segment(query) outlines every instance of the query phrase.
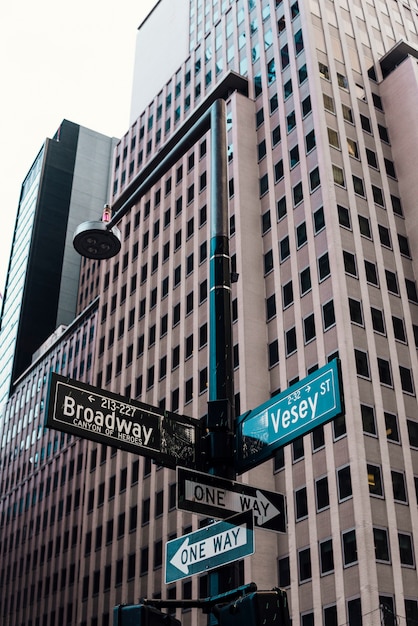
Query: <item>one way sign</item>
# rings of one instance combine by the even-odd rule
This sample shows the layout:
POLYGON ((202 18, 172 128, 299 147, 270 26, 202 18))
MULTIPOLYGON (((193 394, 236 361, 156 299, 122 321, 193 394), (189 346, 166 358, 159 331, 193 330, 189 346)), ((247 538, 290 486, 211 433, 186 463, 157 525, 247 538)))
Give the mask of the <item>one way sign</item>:
POLYGON ((189 576, 210 570, 243 558, 254 553, 253 516, 251 510, 222 521, 217 522, 176 539, 169 541, 166 545, 166 567, 165 580, 166 584, 176 581, 189 576))
POLYGON ((241 513, 249 510, 253 512, 255 527, 278 532, 286 532, 285 500, 284 495, 215 476, 180 467, 177 467, 177 508, 207 516, 224 519, 236 513, 241 513))

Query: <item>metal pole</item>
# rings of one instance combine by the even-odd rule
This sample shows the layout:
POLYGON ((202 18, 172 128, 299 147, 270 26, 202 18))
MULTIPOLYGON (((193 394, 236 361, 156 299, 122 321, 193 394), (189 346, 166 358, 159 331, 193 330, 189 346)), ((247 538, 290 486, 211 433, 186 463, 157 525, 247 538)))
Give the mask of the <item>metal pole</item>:
POLYGON ((230 263, 229 240, 228 191, 226 136, 226 103, 222 100, 217 100, 211 108, 211 161, 210 260, 210 343, 209 366, 209 402, 225 399, 231 408, 226 425, 228 429, 232 429, 232 410, 234 403, 233 364, 232 333, 231 290, 231 270, 230 263))
MULTIPOLYGON (((232 337, 231 267, 230 262, 229 237, 228 188, 226 119, 226 103, 222 100, 218 100, 211 106, 211 184, 210 223, 210 291, 209 312, 210 322, 209 345, 209 390, 208 413, 206 424, 209 438, 208 469, 209 473, 228 478, 235 478, 233 450, 233 435, 235 431, 233 347, 232 337)), ((223 572, 229 580, 231 590, 238 585, 237 567, 233 564, 208 574, 208 592, 210 597, 220 594, 220 573, 223 572)), ((208 624, 212 625, 218 622, 212 614, 208 616, 208 624)))

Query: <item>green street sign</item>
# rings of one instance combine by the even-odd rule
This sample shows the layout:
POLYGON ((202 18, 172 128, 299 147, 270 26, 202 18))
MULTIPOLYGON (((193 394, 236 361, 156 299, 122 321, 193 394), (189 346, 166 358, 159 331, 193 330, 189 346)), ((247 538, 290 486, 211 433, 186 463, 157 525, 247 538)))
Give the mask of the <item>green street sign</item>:
POLYGON ((237 421, 236 445, 236 470, 241 473, 259 464, 274 455, 276 450, 339 415, 343 413, 343 397, 342 392, 339 359, 334 359, 330 363, 319 369, 283 392, 273 397, 258 407, 239 417, 237 421))
POLYGON ((168 584, 195 574, 205 572, 242 558, 254 553, 253 511, 248 511, 213 524, 168 542, 166 546, 165 583, 168 584))

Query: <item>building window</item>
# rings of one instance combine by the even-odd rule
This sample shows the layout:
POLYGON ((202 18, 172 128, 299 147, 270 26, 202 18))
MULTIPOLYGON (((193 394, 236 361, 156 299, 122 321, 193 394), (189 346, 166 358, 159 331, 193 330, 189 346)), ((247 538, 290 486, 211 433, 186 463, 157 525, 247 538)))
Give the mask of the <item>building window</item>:
POLYGON ((344 566, 347 566, 357 562, 358 558, 357 551, 356 537, 355 530, 354 529, 342 532, 343 556, 344 562, 344 566))
POLYGON ((349 155, 354 158, 358 159, 359 157, 358 147, 357 142, 349 138, 347 138, 347 146, 349 155))
POLYGON ((348 465, 337 470, 338 495, 340 502, 352 496, 352 488, 350 466, 348 465))
POLYGON ((334 147, 338 149, 340 148, 339 136, 337 131, 329 127, 327 129, 328 137, 328 141, 331 146, 334 147))
POLYGON ((304 333, 304 337, 305 343, 307 343, 313 339, 314 339, 316 335, 314 314, 313 313, 307 317, 303 320, 304 333))
POLYGON ((342 110, 344 119, 348 122, 352 124, 354 124, 354 120, 352 110, 350 107, 344 104, 342 104, 342 110))
POLYGON ((294 207, 295 207, 303 201, 303 189, 301 181, 294 186, 292 191, 293 193, 293 201, 294 207))
POLYGON ((302 222, 296 229, 296 233, 297 247, 299 248, 304 245, 307 241, 307 235, 306 222, 302 222))
POLYGON ((392 382, 391 369, 389 361, 381 358, 377 358, 379 374, 380 382, 385 385, 392 386, 392 382))
POLYGON ((310 188, 311 192, 313 192, 316 188, 320 186, 320 181, 319 168, 317 167, 313 169, 313 170, 309 172, 310 188))
POLYGON ((304 582, 312 578, 311 563, 310 548, 305 548, 298 551, 299 575, 299 579, 300 583, 304 582))
POLYGON ((393 492, 394 500, 403 503, 407 503, 407 494, 406 489, 405 478, 404 473, 393 470, 391 471, 393 492))
POLYGON ((366 352, 356 349, 355 350, 355 358, 357 374, 362 377, 370 378, 370 375, 368 361, 368 356, 366 352))
POLYGON ((362 215, 358 215, 359 224, 360 232, 362 235, 370 239, 372 238, 371 235, 370 222, 368 218, 362 215))
POLYGON ((385 423, 387 439, 390 441, 398 443, 400 442, 399 432, 398 428, 397 417, 395 414, 384 412, 385 419, 385 423))
POLYGON ((344 250, 343 253, 344 264, 345 272, 353 276, 357 277, 357 272, 355 255, 349 252, 344 250))
POLYGON ((337 615, 337 609, 336 605, 330 605, 332 606, 325 607, 324 610, 324 619, 323 626, 338 626, 337 615))
POLYGON ((347 604, 348 626, 363 626, 362 615, 361 600, 360 598, 356 598, 348 601, 347 604))
POLYGON ((411 370, 402 366, 399 366, 399 370, 400 374, 402 390, 405 392, 413 394, 414 392, 412 375, 411 370))
POLYGON ((410 599, 404 599, 405 610, 406 622, 406 626, 415 626, 418 622, 418 600, 410 599))
POLYGON ((323 98, 324 108, 332 113, 335 113, 335 109, 333 97, 329 95, 324 93, 323 94, 323 98))
POLYGON ((414 557, 412 541, 411 535, 403 533, 398 533, 398 538, 401 564, 407 566, 414 567, 414 557))
POLYGON ((392 293, 399 295, 399 292, 397 278, 395 273, 388 270, 385 270, 386 280, 388 290, 392 293))
POLYGON ((301 519, 305 519, 308 515, 307 492, 305 486, 295 492, 295 505, 296 521, 300 521, 301 519))
POLYGON ((400 234, 398 234, 398 238, 399 246, 401 254, 409 258, 411 258, 409 243, 407 237, 404 236, 400 234))
POLYGON ((272 250, 270 250, 265 254, 264 255, 264 274, 268 274, 273 268, 274 267, 273 262, 273 255, 272 250))
POLYGON ((411 280, 406 278, 405 281, 406 288, 408 297, 408 299, 415 303, 418 303, 418 295, 417 291, 416 284, 415 282, 411 280))
POLYGON ((325 509, 329 507, 329 494, 328 483, 328 479, 326 476, 316 480, 315 484, 316 502, 318 512, 325 509))
POLYGON ((373 530, 375 550, 375 556, 377 561, 390 562, 389 547, 387 530, 385 529, 375 527, 373 530))
POLYGON ((311 281, 310 268, 308 267, 301 271, 300 276, 300 284, 301 294, 302 296, 306 293, 311 289, 311 281))
POLYGON ((305 117, 311 112, 312 108, 311 97, 308 95, 302 102, 301 104, 303 117, 305 117))
MULTIPOLYGON (((310 130, 305 137, 305 141, 306 151, 307 154, 315 148, 316 144, 316 140, 315 133, 314 129, 310 130)), ((319 179, 319 174, 318 177, 319 179)))
POLYGON ((315 235, 319 233, 325 226, 325 220, 324 211, 323 207, 320 207, 319 209, 315 211, 313 216, 314 226, 314 231, 315 235))
POLYGON ((261 177, 259 182, 260 190, 260 197, 267 193, 269 187, 268 184, 268 175, 266 174, 261 177))
POLYGON ((370 464, 367 464, 367 471, 369 491, 371 495, 383 497, 383 486, 381 476, 381 468, 378 466, 370 464))
POLYGON ((269 367, 273 367, 275 365, 279 362, 279 352, 278 343, 277 339, 272 342, 268 345, 269 351, 269 367))
POLYGON ((274 167, 275 177, 275 183, 279 182, 284 176, 284 171, 283 160, 281 160, 276 163, 274 167))
POLYGON ((308 613, 301 614, 301 626, 314 626, 314 612, 310 612, 308 613))
POLYGON ((404 343, 406 343, 406 337, 404 323, 403 319, 398 317, 392 316, 392 320, 393 328, 395 339, 404 343))
POLYGON ((287 132, 290 133, 296 126, 296 118, 295 111, 291 111, 287 116, 286 120, 287 122, 287 132))
POLYGON ((362 404, 361 405, 361 411, 363 428, 363 432, 368 433, 366 434, 376 435, 376 429, 374 407, 362 404))
POLYGON ((290 281, 284 285, 282 289, 283 293, 283 308, 285 308, 291 304, 292 304, 293 300, 293 290, 292 281, 290 281))
POLYGON ((282 262, 287 259, 290 255, 290 247, 289 236, 284 237, 279 243, 280 257, 280 261, 282 262))
POLYGON ((272 294, 271 296, 266 299, 266 315, 267 321, 268 321, 273 318, 276 314, 276 301, 275 294, 272 294))
POLYGON ((350 318, 352 322, 360 325, 363 326, 363 324, 362 305, 360 301, 355 300, 351 298, 349 298, 349 304, 350 318))
POLYGON ((325 254, 321 256, 318 260, 318 266, 319 280, 321 281, 323 280, 330 275, 330 271, 329 256, 327 251, 325 254))
POLYGON ((365 270, 367 282, 373 285, 378 286, 378 278, 377 269, 376 265, 372 262, 365 260, 364 262, 365 266, 365 270))
POLYGON ((290 560, 288 556, 278 559, 278 564, 279 586, 282 587, 286 587, 290 586, 291 579, 290 578, 290 560))
POLYGON ((328 539, 319 543, 319 547, 320 557, 320 562, 321 574, 326 574, 333 571, 334 569, 333 549, 332 544, 332 539, 328 539))
POLYGON ((333 179, 335 183, 335 184, 340 186, 345 187, 345 182, 344 173, 343 169, 335 165, 332 165, 333 179))
MULTIPOLYGON (((314 452, 318 451, 319 449, 324 448, 325 444, 324 429, 322 425, 315 427, 312 433, 312 448, 314 452)), ((309 374, 316 370, 318 366, 314 366, 314 367, 309 369, 307 373, 309 374)))
POLYGON ((292 452, 293 462, 296 462, 304 458, 304 444, 303 437, 298 437, 297 439, 293 441, 292 446, 292 452))
MULTIPOLYGON (((298 164, 300 159, 299 154, 299 150, 298 145, 295 145, 289 152, 290 168, 294 167, 298 164)), ((283 167, 282 169, 282 177, 283 175, 283 167)))
POLYGON ((280 125, 279 125, 275 127, 272 132, 272 143, 273 147, 277 145, 281 140, 281 136, 280 125))
POLYGON ((383 334, 385 334, 385 327, 383 313, 380 309, 377 309, 373 307, 371 307, 371 313, 373 329, 377 332, 383 334))
POLYGON ((323 314, 324 330, 326 330, 335 324, 335 313, 333 300, 331 300, 323 305, 322 308, 323 314))

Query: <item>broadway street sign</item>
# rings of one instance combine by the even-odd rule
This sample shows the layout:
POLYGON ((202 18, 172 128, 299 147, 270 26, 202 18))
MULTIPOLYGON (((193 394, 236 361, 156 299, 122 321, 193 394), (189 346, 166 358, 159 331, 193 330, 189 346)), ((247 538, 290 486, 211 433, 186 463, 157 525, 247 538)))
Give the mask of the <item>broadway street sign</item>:
POLYGON ((245 513, 236 515, 226 520, 212 524, 203 528, 168 542, 166 546, 166 560, 165 583, 168 584, 187 577, 216 568, 254 553, 254 540, 252 512, 248 511, 245 513))
POLYGON ((207 516, 224 519, 234 514, 251 510, 254 515, 254 525, 260 528, 280 532, 286 532, 285 498, 282 494, 261 489, 230 480, 188 469, 177 467, 177 509, 189 511, 207 516))
POLYGON ((198 423, 193 419, 164 411, 158 408, 132 400, 128 400, 122 396, 52 373, 49 388, 46 426, 98 442, 151 458, 161 465, 173 468, 179 464, 194 466, 195 462, 198 423))
POLYGON ((238 418, 236 438, 237 447, 236 458, 236 470, 240 473, 244 472, 271 457, 278 448, 313 430, 318 426, 343 413, 343 402, 339 361, 335 358, 333 361, 263 404, 238 418))

